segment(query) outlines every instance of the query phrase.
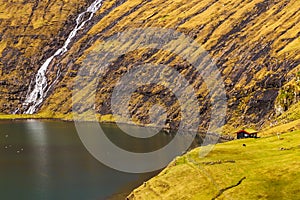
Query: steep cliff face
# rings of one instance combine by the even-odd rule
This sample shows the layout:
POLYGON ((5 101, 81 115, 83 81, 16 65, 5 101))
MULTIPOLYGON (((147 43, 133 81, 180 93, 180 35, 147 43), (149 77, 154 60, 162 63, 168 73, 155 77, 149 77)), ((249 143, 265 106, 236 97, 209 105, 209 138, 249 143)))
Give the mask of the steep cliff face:
MULTIPOLYGON (((142 1, 136 0, 113 0, 103 2, 103 5, 90 22, 86 24, 82 30, 74 40, 69 50, 65 55, 58 57, 53 61, 47 73, 49 84, 55 79, 58 69, 60 73, 58 81, 51 89, 38 112, 50 117, 65 116, 72 112, 72 90, 78 70, 87 54, 97 47, 98 42, 110 36, 131 28, 143 28, 147 27, 170 28, 187 35, 203 46, 213 58, 224 79, 228 101, 227 123, 237 126, 251 123, 260 125, 275 114, 275 101, 282 87, 296 77, 300 67, 300 37, 299 27, 300 16, 299 12, 300 2, 296 0, 285 1, 274 0, 227 1, 203 0, 183 1, 155 0, 142 1)), ((92 1, 75 1, 32 2, 28 1, 1 2, 0 47, 1 62, 0 69, 1 74, 0 81, 0 109, 2 113, 13 113, 18 106, 22 112, 22 103, 38 68, 53 52, 63 45, 65 39, 75 24, 76 15, 89 5, 92 1)), ((141 49, 120 57, 111 64, 103 79, 99 83, 99 89, 97 93, 95 109, 102 116, 109 116, 111 112, 110 103, 111 93, 117 80, 136 63, 157 63, 169 65, 187 79, 194 88, 199 101, 203 128, 209 122, 210 102, 207 91, 203 82, 193 70, 188 63, 179 57, 163 50, 141 49)), ((170 91, 160 86, 144 86, 134 94, 131 101, 130 111, 133 119, 140 123, 149 124, 148 108, 156 102, 162 102, 168 109, 167 113, 171 127, 177 127, 180 120, 180 106, 170 91)))
POLYGON ((275 125, 278 124, 288 123, 300 119, 300 72, 298 71, 296 75, 292 80, 287 83, 280 89, 279 94, 275 102, 275 116, 276 114, 275 120, 271 121, 271 124, 275 125))

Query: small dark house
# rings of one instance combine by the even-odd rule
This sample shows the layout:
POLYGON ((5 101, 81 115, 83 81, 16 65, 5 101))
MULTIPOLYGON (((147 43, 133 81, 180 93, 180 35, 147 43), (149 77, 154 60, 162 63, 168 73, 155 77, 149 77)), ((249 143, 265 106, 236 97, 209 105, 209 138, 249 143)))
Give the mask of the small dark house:
POLYGON ((257 133, 259 132, 253 129, 244 129, 242 130, 241 130, 237 132, 236 131, 237 137, 237 139, 248 138, 257 138, 257 133))

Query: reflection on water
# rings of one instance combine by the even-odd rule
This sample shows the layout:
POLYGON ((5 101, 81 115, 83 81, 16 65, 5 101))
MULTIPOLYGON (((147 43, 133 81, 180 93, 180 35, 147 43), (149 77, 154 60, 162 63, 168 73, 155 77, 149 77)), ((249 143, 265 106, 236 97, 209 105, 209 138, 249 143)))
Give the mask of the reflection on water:
MULTIPOLYGON (((27 121, 0 121, 0 199, 44 200, 63 199, 76 199, 80 200, 91 199, 108 199, 109 196, 113 199, 122 199, 134 188, 141 184, 146 180, 158 173, 134 174, 123 173, 109 168, 103 165, 92 157, 86 150, 79 139, 73 123, 69 122, 51 121, 25 120, 27 121)), ((115 125, 104 125, 105 131, 115 139, 124 137, 115 125)), ((155 146, 167 143, 173 137, 160 134, 155 141, 148 143, 148 146, 155 146)), ((124 138, 118 141, 118 145, 133 149, 133 145, 124 138)), ((136 151, 141 151, 144 145, 136 145, 136 151)))
POLYGON ((48 196, 47 192, 47 188, 49 188, 48 182, 49 172, 48 163, 49 159, 49 155, 47 143, 47 134, 46 132, 44 123, 42 123, 38 121, 32 120, 28 120, 25 124, 26 128, 25 131, 30 134, 28 135, 30 139, 32 145, 39 147, 39 151, 34 151, 32 152, 32 156, 34 160, 32 164, 33 164, 34 171, 38 172, 41 176, 33 176, 34 180, 31 180, 36 183, 34 184, 39 186, 40 193, 43 194, 44 197, 48 196))

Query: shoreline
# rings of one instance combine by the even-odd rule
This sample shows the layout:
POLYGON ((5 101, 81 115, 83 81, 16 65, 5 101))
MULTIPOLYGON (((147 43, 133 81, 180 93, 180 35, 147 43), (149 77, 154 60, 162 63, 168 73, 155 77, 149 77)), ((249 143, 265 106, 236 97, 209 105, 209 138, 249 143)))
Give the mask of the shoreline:
MULTIPOLYGON (((33 115, 25 114, 0 114, 0 121, 6 121, 29 120, 49 120, 67 122, 74 122, 76 121, 73 116, 73 113, 69 114, 59 114, 61 113, 50 115, 46 113, 40 113, 38 114, 31 114, 33 115)), ((296 120, 274 126, 266 127, 259 131, 260 133, 260 137, 266 137, 284 133, 292 130, 296 130, 300 128, 299 123, 300 123, 300 119, 296 120)), ((117 125, 115 118, 111 115, 101 115, 103 116, 97 114, 93 119, 81 119, 78 121, 85 122, 96 122, 106 124, 113 124, 117 125)), ((153 128, 159 128, 169 134, 171 132, 176 132, 178 129, 172 129, 168 127, 160 127, 154 126, 150 124, 146 125, 141 124, 125 123, 121 123, 128 125, 144 127, 153 128)), ((222 142, 221 143, 233 140, 235 140, 234 135, 226 131, 221 134, 217 134, 220 136, 218 143, 222 142)), ((197 130, 186 130, 186 132, 197 132, 197 136, 204 134, 210 134, 205 131, 197 130)), ((223 130, 227 128, 227 124, 222 128, 223 130)), ((235 131, 231 131, 232 133, 235 131)), ((215 134, 217 133, 212 133, 215 134)))
MULTIPOLYGON (((7 121, 38 120, 49 120, 67 122, 73 122, 77 121, 74 118, 72 113, 67 115, 62 115, 51 117, 46 115, 42 113, 38 114, 31 114, 33 115, 27 114, 0 114, 0 121, 7 121)), ((204 134, 205 135, 215 136, 219 137, 218 142, 216 143, 221 143, 234 140, 235 138, 228 134, 208 133, 206 131, 192 130, 187 130, 184 132, 196 132, 196 134, 195 138, 204 134)), ((104 124, 112 124, 117 125, 117 123, 115 117, 111 115, 96 115, 94 119, 83 119, 78 121, 85 122, 96 122, 104 124)), ((174 129, 167 127, 158 127, 150 124, 144 125, 145 124, 141 124, 127 123, 125 122, 121 124, 125 124, 129 126, 137 126, 151 128, 161 128, 161 132, 162 130, 168 134, 172 134, 172 132, 176 133, 179 129, 174 129)))

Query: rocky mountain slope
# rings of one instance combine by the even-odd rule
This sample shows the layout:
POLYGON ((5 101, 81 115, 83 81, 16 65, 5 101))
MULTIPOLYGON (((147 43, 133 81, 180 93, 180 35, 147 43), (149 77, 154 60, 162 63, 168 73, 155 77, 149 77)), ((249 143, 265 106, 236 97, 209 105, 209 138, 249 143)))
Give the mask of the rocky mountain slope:
MULTIPOLYGON (((282 91, 292 82, 296 84, 300 69, 300 2, 296 0, 251 0, 247 1, 211 0, 149 0, 145 1, 137 0, 112 0, 103 1, 103 5, 90 22, 85 25, 72 42, 67 53, 54 59, 47 72, 48 86, 58 77, 57 82, 51 87, 42 105, 38 110, 41 115, 47 117, 69 117, 72 112, 72 91, 77 73, 80 68, 85 57, 96 48, 100 41, 115 34, 131 28, 144 28, 149 27, 170 28, 187 35, 204 47, 215 62, 224 80, 228 102, 226 122, 234 127, 252 124, 260 128, 267 119, 273 120, 280 114, 299 101, 299 90, 293 90, 293 102, 282 99, 287 98, 282 91)), ((0 6, 0 112, 8 114, 15 113, 21 113, 25 110, 22 105, 32 84, 37 71, 47 58, 63 45, 64 41, 76 24, 75 20, 77 15, 90 5, 92 1, 83 0, 25 1, 21 0, 7 1, 2 0, 0 6)), ((190 82, 196 92, 201 113, 202 129, 206 128, 209 121, 210 103, 207 90, 203 82, 186 61, 179 57, 163 50, 147 49, 141 49, 119 57, 110 66, 104 77, 99 83, 95 108, 101 120, 112 120, 110 102, 112 91, 117 80, 136 63, 153 63, 166 64, 176 70, 190 82)), ((131 101, 130 112, 133 119, 137 122, 145 124, 149 123, 148 109, 156 102, 166 104, 169 124, 171 128, 177 127, 180 121, 180 106, 170 91, 160 86, 145 86, 134 94, 131 101)))

